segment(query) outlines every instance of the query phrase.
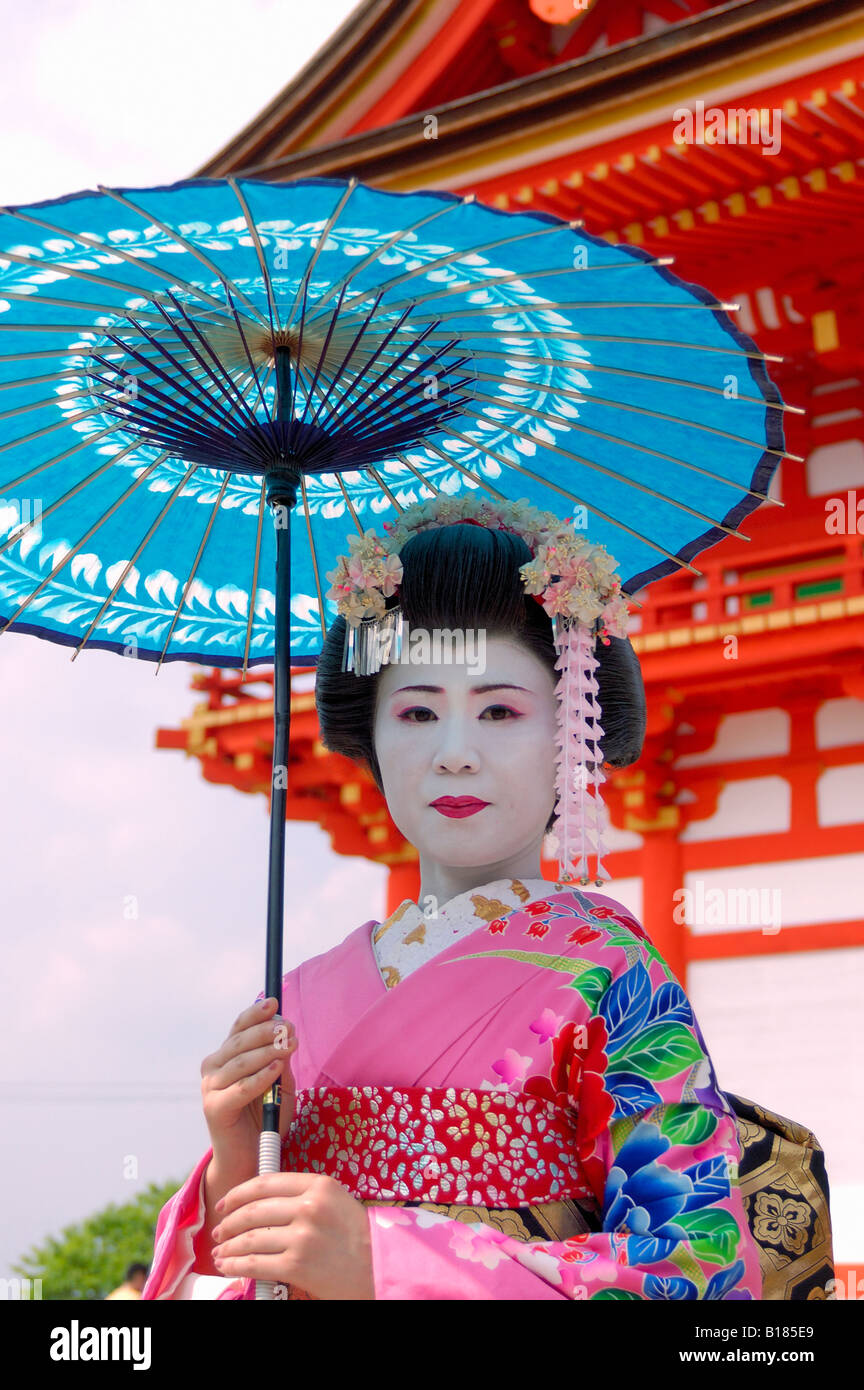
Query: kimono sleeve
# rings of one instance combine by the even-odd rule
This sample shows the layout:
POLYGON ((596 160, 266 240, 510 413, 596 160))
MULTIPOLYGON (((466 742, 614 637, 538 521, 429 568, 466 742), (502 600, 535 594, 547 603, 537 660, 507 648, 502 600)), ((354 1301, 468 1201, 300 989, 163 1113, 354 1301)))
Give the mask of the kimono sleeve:
POLYGON ((200 1160, 184 1184, 168 1201, 160 1211, 155 1234, 153 1262, 141 1296, 144 1300, 225 1300, 248 1299, 254 1297, 253 1280, 200 1274, 195 1267, 196 1256, 195 1238, 203 1226, 205 1213, 204 1179, 212 1154, 212 1147, 200 1160))
MULTIPOLYGON (((204 1224, 205 1210, 204 1179, 213 1153, 212 1146, 202 1157, 182 1186, 166 1203, 160 1211, 155 1232, 153 1261, 142 1294, 144 1300, 254 1300, 254 1280, 199 1273, 197 1269, 195 1241, 204 1224)), ((296 996, 293 991, 296 971, 283 976, 282 997, 282 1014, 291 1017, 286 1011, 296 1007, 296 996)), ((257 999, 263 998, 263 991, 259 991, 257 999)))
POLYGON ((741 1153, 734 1114, 720 1089, 687 996, 665 961, 641 932, 605 954, 613 968, 601 969, 600 984, 580 1023, 570 1020, 552 1041, 550 1074, 523 1082, 526 1093, 554 1095, 573 1112, 573 1142, 580 1165, 598 1204, 601 1230, 560 1241, 522 1241, 480 1221, 467 1222, 415 1207, 369 1207, 375 1291, 377 1299, 482 1299, 753 1300, 763 1295, 759 1251, 749 1227, 737 1176, 741 1153))

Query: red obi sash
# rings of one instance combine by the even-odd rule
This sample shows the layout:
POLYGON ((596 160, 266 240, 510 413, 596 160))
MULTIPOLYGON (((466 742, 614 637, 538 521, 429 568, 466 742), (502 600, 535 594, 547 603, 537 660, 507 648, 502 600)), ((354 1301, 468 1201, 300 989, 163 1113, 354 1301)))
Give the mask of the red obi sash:
POLYGON ((575 1114, 541 1098, 500 1090, 423 1087, 330 1087, 298 1090, 296 1117, 282 1144, 282 1171, 322 1172, 340 1181, 356 1198, 374 1201, 446 1202, 491 1208, 509 1208, 562 1200, 594 1199, 576 1157, 575 1114))

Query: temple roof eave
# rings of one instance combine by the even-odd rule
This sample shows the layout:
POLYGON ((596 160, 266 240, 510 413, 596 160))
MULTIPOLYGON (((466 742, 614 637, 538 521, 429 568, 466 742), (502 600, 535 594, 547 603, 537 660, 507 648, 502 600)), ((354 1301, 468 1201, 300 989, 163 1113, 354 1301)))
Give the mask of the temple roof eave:
MULTIPOLYGON (((591 144, 609 140, 610 112, 654 95, 653 106, 707 89, 713 83, 728 96, 728 69, 746 64, 758 86, 758 70, 764 70, 766 80, 778 80, 780 67, 799 73, 823 67, 827 49, 849 45, 860 54, 864 33, 863 0, 784 0, 778 5, 754 1, 707 13, 655 34, 436 107, 437 139, 417 141, 419 113, 377 128, 278 153, 315 101, 313 60, 246 129, 196 171, 196 177, 220 177, 230 173, 271 178, 350 174, 383 187, 403 186, 405 171, 409 171, 407 187, 459 186, 459 168, 480 154, 485 162, 520 139, 524 164, 537 158, 525 141, 545 146, 556 129, 572 151, 574 135, 561 127, 594 124, 591 144)), ((469 167, 462 177, 463 183, 478 175, 469 167)), ((369 18, 374 5, 362 7, 369 18)))

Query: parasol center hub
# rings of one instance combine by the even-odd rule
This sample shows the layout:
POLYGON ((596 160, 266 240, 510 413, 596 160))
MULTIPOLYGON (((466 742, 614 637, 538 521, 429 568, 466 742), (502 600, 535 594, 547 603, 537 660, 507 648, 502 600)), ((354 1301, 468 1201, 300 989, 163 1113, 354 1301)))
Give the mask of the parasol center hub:
POLYGON ((267 470, 266 503, 272 506, 295 507, 297 500, 297 492, 301 474, 295 469, 282 464, 267 470))

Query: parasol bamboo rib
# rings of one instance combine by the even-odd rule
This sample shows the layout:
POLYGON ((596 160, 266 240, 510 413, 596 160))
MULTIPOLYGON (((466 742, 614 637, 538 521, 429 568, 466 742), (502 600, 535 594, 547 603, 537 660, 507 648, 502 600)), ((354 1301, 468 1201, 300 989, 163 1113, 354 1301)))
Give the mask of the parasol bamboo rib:
MULTIPOLYGON (((617 401, 597 396, 591 388, 560 387, 551 383, 535 382, 505 377, 492 373, 477 372, 475 374, 477 380, 485 380, 495 383, 511 384, 528 390, 539 389, 576 400, 582 403, 597 402, 617 407, 617 401)), ((622 376, 627 378, 681 385, 694 392, 701 391, 711 394, 724 395, 722 388, 709 386, 700 383, 607 367, 590 362, 585 364, 586 375, 594 372, 622 376)), ((801 414, 806 413, 799 408, 788 406, 784 403, 768 402, 761 398, 752 398, 738 394, 735 399, 756 405, 766 409, 781 409, 801 414)), ((637 411, 644 408, 630 406, 637 411)), ((676 418, 666 415, 666 419, 676 418)))
MULTIPOLYGON (((397 386, 374 400, 362 417, 362 428, 358 429, 352 425, 348 426, 360 437, 367 437, 376 432, 403 403, 407 405, 415 393, 414 379, 419 373, 432 374, 431 370, 439 354, 432 358, 418 363, 405 377, 401 377, 397 386)), ((451 392, 457 392, 457 404, 453 409, 458 409, 458 388, 473 381, 472 377, 462 377, 449 382, 451 392)), ((445 365, 447 371, 457 371, 469 358, 461 358, 445 365)), ((349 402, 346 415, 340 423, 344 426, 346 420, 350 422, 357 403, 349 402)))
MULTIPOLYGON (((486 480, 473 473, 467 468, 427 440, 425 446, 437 454, 449 466, 453 467, 469 480, 473 484, 473 489, 489 492, 497 501, 510 502, 510 498, 496 489, 486 480)), ((396 456, 401 463, 415 473, 427 487, 431 489, 435 495, 442 495, 442 490, 437 488, 427 476, 416 473, 418 472, 402 454, 396 456)))
MULTIPOLYGON (((212 359, 214 366, 210 367, 202 360, 198 351, 187 342, 186 337, 175 321, 165 316, 174 332, 187 346, 189 352, 200 365, 203 372, 233 407, 239 406, 250 424, 257 424, 255 414, 245 399, 245 392, 240 390, 221 360, 192 317, 188 315, 172 293, 168 292, 179 316, 189 325, 202 347, 212 359), (219 375, 227 382, 228 389, 220 382, 219 375)), ((185 371, 188 378, 198 384, 198 377, 186 366, 185 371)), ((245 344, 245 336, 241 326, 241 333, 245 344)))
MULTIPOLYGON (((472 247, 469 252, 464 248, 452 251, 422 264, 388 280, 371 287, 366 291, 357 291, 360 297, 367 297, 377 289, 383 288, 389 291, 417 277, 461 259, 468 254, 475 256, 484 251, 494 249, 518 241, 561 233, 582 223, 563 223, 559 226, 538 228, 514 234, 472 247)), ((491 277, 480 281, 470 281, 459 288, 477 291, 496 281, 491 277)), ((507 279, 524 279, 524 271, 508 274, 507 279)), ((417 298, 415 302, 422 302, 426 299, 436 297, 436 291, 417 298)), ((400 303, 390 304, 387 308, 398 308, 408 301, 404 300, 400 303)), ((568 273, 564 271, 532 273, 532 280, 538 273, 568 273)))
POLYGON ((239 203, 254 245, 265 286, 268 306, 269 328, 273 337, 281 327, 270 272, 266 260, 257 227, 252 217, 245 198, 233 177, 229 175, 226 181, 233 191, 239 203))
POLYGON ((362 537, 364 533, 364 528, 360 520, 345 486, 342 480, 341 475, 337 474, 336 479, 338 485, 342 493, 358 534, 362 537))
MULTIPOLYGON (((369 396, 370 392, 380 388, 381 378, 380 374, 368 382, 360 395, 348 401, 347 395, 343 397, 330 417, 330 423, 341 430, 345 425, 345 415, 340 412, 355 412, 361 403, 369 396)), ((361 382, 382 352, 399 325, 395 325, 391 331, 367 361, 362 369, 352 380, 351 393, 355 392, 361 382)), ((426 335, 421 333, 421 337, 412 341, 395 361, 396 366, 418 347, 426 335)), ((404 320, 408 311, 401 316, 404 320)), ((446 352, 446 346, 441 352, 446 352)))
MULTIPOLYGON (((416 296, 415 302, 419 304, 456 295, 483 292, 489 287, 518 282, 529 286, 536 279, 552 275, 566 275, 607 271, 629 271, 650 266, 664 266, 674 263, 673 257, 659 257, 643 261, 622 261, 582 266, 547 267, 539 270, 505 272, 480 279, 463 281, 432 289, 416 296)), ((511 303, 503 302, 497 305, 477 306, 477 312, 523 312, 527 314, 550 312, 565 306, 552 301, 526 303, 516 300, 511 303)), ((444 317, 464 316, 474 313, 474 305, 444 312, 444 317)), ((424 273, 433 262, 400 278, 405 279, 424 273)), ((583 301, 576 301, 571 307, 579 309, 593 306, 583 301)), ((403 301, 395 301, 386 308, 398 308, 403 301)), ((700 304, 693 304, 685 307, 710 307, 700 304)), ((447 258, 452 261, 461 252, 447 258)), ((385 288, 389 289, 393 286, 388 282, 385 288)))
MULTIPOLYGON (((748 352, 742 347, 730 347, 712 346, 707 343, 695 343, 677 342, 671 338, 630 338, 625 334, 584 334, 576 329, 567 329, 567 338, 586 343, 628 343, 640 347, 671 347, 677 352, 706 352, 718 357, 744 357, 751 361, 784 361, 773 353, 748 352)), ((532 306, 509 304, 494 304, 495 313, 512 314, 527 318, 537 311, 541 314, 546 305, 532 306)), ((528 357, 532 363, 546 363, 566 369, 574 367, 578 370, 579 364, 560 357, 528 357)), ((456 318, 456 311, 452 310, 436 316, 417 315, 419 321, 427 317, 456 318)), ((550 338, 558 338, 558 328, 550 328, 540 335, 550 338)), ((486 313, 485 305, 470 309, 472 315, 486 313)), ((492 357, 492 352, 484 355, 492 357)), ((574 304, 574 308, 583 306, 574 304)))
POLYGON ((175 628, 186 600, 187 593, 193 581, 213 525, 230 479, 230 473, 226 472, 220 491, 210 511, 205 530, 200 543, 193 563, 183 587, 180 602, 171 623, 160 656, 157 670, 164 660, 175 628))
MULTIPOLYGON (((91 310, 96 314, 100 313, 125 316, 124 308, 116 304, 103 304, 97 301, 73 299, 69 300, 39 293, 37 300, 30 294, 3 289, 3 299, 32 305, 37 302, 71 310, 91 310)), ((139 317, 156 319, 156 313, 138 307, 135 311, 139 317)), ((201 314, 217 315, 216 309, 207 309, 201 314)), ((101 326, 94 323, 90 327, 97 332, 101 326)), ((156 296, 151 302, 158 305, 160 297, 156 296)), ((220 310, 219 315, 224 317, 224 310, 220 310)), ((171 293, 166 290, 161 293, 171 293)))
MULTIPOLYGON (((363 337, 364 330, 372 318, 380 301, 380 296, 378 296, 364 322, 358 330, 338 369, 329 374, 329 383, 327 390, 322 393, 317 406, 311 418, 311 423, 316 425, 321 412, 329 402, 330 397, 341 372, 345 371, 363 337)), ((326 381, 328 377, 326 369, 321 372, 326 381)), ((356 382, 356 376, 352 384, 352 390, 356 382)), ((295 373, 299 375, 299 365, 295 373)), ((302 336, 302 321, 300 332, 302 336)))
MULTIPOLYGON (((0 215, 5 213, 48 230, 62 237, 66 237, 103 253, 108 252, 134 266, 170 283, 172 287, 180 286, 189 292, 194 299, 198 299, 221 311, 223 307, 215 297, 201 287, 165 270, 149 261, 132 255, 120 248, 24 214, 16 212, 8 207, 0 207, 0 215)), ((95 284, 113 289, 128 297, 131 291, 156 303, 156 292, 151 292, 140 286, 116 281, 107 276, 93 274, 60 261, 52 261, 51 266, 52 271, 60 270, 66 275, 87 280, 95 284)), ((45 262, 4 249, 2 253, 3 258, 44 271, 45 262)), ((262 323, 266 327, 266 322, 257 310, 262 323)))
MULTIPOLYGON (((521 403, 513 402, 511 408, 515 414, 526 413, 556 424, 618 444, 627 449, 647 454, 660 460, 691 469, 716 482, 733 487, 737 492, 744 491, 751 495, 762 499, 762 494, 753 492, 739 483, 672 455, 653 449, 622 436, 609 434, 594 429, 577 421, 571 421, 559 416, 553 416, 536 411, 521 403)), ((474 400, 495 400, 479 393, 475 393, 474 400)), ((599 399, 603 405, 615 403, 590 396, 589 403, 599 399)), ((627 476, 613 473, 612 476, 623 478, 627 476)), ((501 429, 509 429, 509 425, 502 425, 501 429)), ((655 416, 658 412, 646 412, 655 416)))
POLYGON ((4 486, 10 489, 19 487, 41 472, 51 467, 92 444, 96 444, 106 437, 120 432, 120 426, 116 424, 111 424, 95 435, 79 439, 76 443, 54 457, 34 466, 14 479, 7 480, 4 486))
MULTIPOLYGON (((336 206, 324 224, 323 229, 317 235, 317 240, 313 253, 306 266, 300 283, 297 288, 291 308, 287 315, 286 326, 293 324, 294 315, 301 297, 305 300, 307 287, 321 251, 337 222, 344 207, 359 182, 355 176, 348 180, 345 190, 336 206)), ((340 305, 344 296, 344 289, 340 295, 340 305)))
MULTIPOLYGON (((80 412, 68 418, 61 419, 28 435, 0 444, 0 453, 10 448, 14 448, 22 444, 28 444, 69 425, 70 423, 74 424, 98 414, 104 413, 101 408, 94 408, 89 410, 80 412)), ((110 428, 110 432, 115 432, 120 427, 114 424, 110 428)))
MULTIPOLYGON (((298 387, 302 385, 300 374, 300 365, 303 359, 303 339, 305 324, 305 314, 301 319, 294 365, 295 369, 291 379, 290 396, 290 403, 288 409, 288 418, 292 420, 295 416, 295 410, 298 387)), ((311 399, 310 391, 307 391, 307 399, 304 408, 304 418, 311 399)), ((319 355, 319 368, 326 352, 326 346, 319 355)), ((306 299, 306 289, 304 284, 302 301, 305 311, 306 299)), ((276 365, 276 352, 274 346, 274 370, 276 365)), ((338 313, 338 304, 334 321, 338 313)))
MULTIPOLYGON (((133 492, 146 481, 161 464, 168 455, 163 455, 140 474, 110 508, 105 511, 99 518, 61 559, 52 570, 28 596, 25 601, 0 629, 0 633, 5 632, 11 623, 15 622, 48 583, 52 582, 63 568, 73 560, 83 546, 100 527, 133 492)), ((75 491, 90 483, 97 475, 95 474, 76 487, 75 491)))
MULTIPOLYGON (((320 375, 322 364, 326 356, 338 318, 338 309, 342 302, 341 295, 336 313, 332 315, 328 325, 323 345, 319 353, 308 395, 305 409, 309 405, 320 375)), ((289 409, 293 410, 293 406, 295 398, 294 385, 292 381, 291 404, 289 409)), ((295 368, 294 381, 298 378, 298 373, 295 368)))
MULTIPOLYGON (((490 484, 476 475, 445 453, 431 441, 427 439, 424 446, 439 456, 448 466, 457 468, 477 486, 492 493, 498 500, 509 501, 513 499, 492 488, 490 484)), ((644 606, 632 596, 628 596, 628 601, 639 607, 644 606)), ((523 473, 518 465, 510 465, 523 473)))
MULTIPOLYGON (((47 507, 40 511, 40 521, 47 517, 91 483, 95 481, 116 465, 118 461, 138 447, 136 442, 129 445, 117 455, 108 459, 93 472, 80 480, 47 507)), ((0 542, 0 555, 20 538, 21 528, 18 532, 13 531, 5 541, 0 542)), ((39 469, 44 469, 59 461, 55 459, 46 464, 39 465, 39 469)), ((28 530, 37 523, 35 518, 22 529, 28 530)), ((163 459, 169 455, 163 454, 163 459)))
MULTIPOLYGON (((235 307, 229 286, 226 281, 224 286, 233 318, 246 355, 250 373, 258 393, 258 397, 268 423, 272 424, 274 418, 266 399, 259 371, 254 364, 242 323, 235 307)), ((267 369, 264 384, 268 384, 270 375, 275 369, 275 355, 271 366, 267 369)), ((244 400, 248 382, 243 388, 244 400)))
MULTIPOLYGON (((175 228, 171 227, 143 209, 132 200, 113 189, 97 184, 97 190, 125 207, 134 211, 151 225, 156 226, 182 246, 222 282, 224 279, 223 274, 212 260, 175 228)), ((260 310, 244 292, 240 286, 235 284, 235 291, 238 297, 243 300, 254 315, 260 316, 260 310)))
MULTIPOLYGON (((553 442, 548 440, 542 441, 545 447, 568 459, 601 472, 619 482, 655 497, 660 501, 692 515, 711 526, 725 531, 730 535, 747 541, 751 538, 734 531, 710 517, 673 498, 665 495, 627 475, 620 474, 582 456, 577 455, 553 442)), ((506 430, 507 434, 514 434, 536 445, 537 441, 535 437, 512 424, 508 424, 506 430)), ((474 410, 465 402, 462 408, 479 419, 487 419, 481 412, 474 410)))
MULTIPOLYGON (((103 616, 110 608, 118 591, 153 535, 173 507, 187 482, 192 478, 199 465, 191 464, 180 483, 171 493, 165 504, 159 511, 122 571, 109 594, 93 619, 83 638, 71 657, 73 661, 84 648, 91 635, 100 622, 103 616)), ((226 484, 230 475, 226 475, 226 484)))
MULTIPOLYGON (((661 412, 651 410, 646 407, 618 401, 609 401, 605 398, 595 397, 593 393, 584 397, 585 401, 598 400, 619 410, 624 410, 707 432, 732 440, 733 442, 753 445, 753 441, 696 421, 679 419, 661 412)), ((760 447, 760 452, 778 457, 786 457, 795 462, 804 462, 803 458, 783 450, 760 447)), ((484 353, 483 356, 508 357, 507 353, 484 353)), ((752 493, 762 500, 772 500, 766 494, 752 493)))
MULTIPOLYGON (((652 383, 680 386, 690 391, 715 395, 724 396, 723 388, 685 379, 640 372, 587 361, 577 365, 568 363, 569 369, 575 369, 586 373, 608 374, 626 379, 641 380, 652 383)), ((790 407, 783 403, 766 401, 763 397, 755 398, 739 395, 735 399, 756 405, 764 409, 779 409, 800 414, 805 413, 799 407, 790 407)), ((482 350, 473 354, 475 358, 483 359, 494 354, 487 354, 482 350)), ((508 379, 489 375, 488 380, 499 381, 508 379)), ((462 341, 467 342, 474 334, 467 334, 462 341)), ((574 388, 562 388, 562 395, 567 391, 572 392, 574 388)), ((631 405, 629 409, 638 410, 643 408, 631 405)), ((433 331, 432 337, 441 336, 433 331)), ((585 393, 577 393, 582 395, 582 400, 586 398, 585 393)), ((550 385, 549 390, 559 389, 550 385)), ((528 386, 532 383, 517 383, 528 386)), ((670 419, 675 417, 666 416, 662 418, 670 419)), ((612 402, 616 407, 619 402, 612 402)), ((588 399, 594 399, 592 394, 588 399)), ((681 423, 695 423, 689 421, 681 423)))
MULTIPOLYGON (((700 423, 687 420, 682 420, 662 413, 649 410, 645 407, 615 400, 608 403, 618 410, 625 410, 635 413, 643 414, 670 421, 689 427, 702 429, 721 434, 732 439, 737 442, 754 443, 741 436, 726 435, 726 433, 700 423)), ((521 361, 524 355, 484 350, 479 356, 483 360, 490 357, 507 361, 517 355, 521 361)), ((802 456, 792 454, 787 451, 762 448, 762 452, 772 454, 778 457, 786 457, 793 461, 804 462, 802 456)), ((607 404, 607 398, 596 397, 593 393, 589 394, 576 388, 576 399, 597 400, 607 404)), ((546 365, 566 365, 554 359, 545 358, 541 359, 532 359, 539 361, 546 365)), ((531 382, 519 378, 519 384, 530 388, 531 382)), ((574 365, 567 368, 583 373, 583 367, 574 365)), ((602 371, 607 369, 592 366, 592 370, 602 371)), ((753 494, 757 496, 762 496, 764 500, 768 500, 767 495, 753 494)))
MULTIPOLYGON (((661 310, 665 313, 671 310, 692 312, 699 311, 736 311, 740 309, 740 305, 717 302, 676 303, 672 302, 629 301, 583 301, 578 305, 581 310, 622 308, 661 310)), ((412 297, 411 303, 418 304, 447 297, 452 294, 476 293, 490 287, 512 282, 528 283, 524 272, 513 272, 477 281, 467 281, 412 297)), ((552 275, 563 275, 577 273, 574 267, 552 267, 531 272, 530 282, 552 275)), ((500 311, 504 316, 508 311, 517 314, 520 310, 542 312, 542 306, 512 304, 502 305, 500 311)), ((386 303, 386 310, 397 310, 409 301, 404 300, 386 303)), ((392 288, 388 282, 386 289, 392 288)))
MULTIPOLYGON (((169 357, 168 361, 177 368, 177 376, 172 376, 136 350, 130 348, 126 355, 136 361, 146 365, 151 375, 163 381, 179 396, 187 398, 188 406, 149 381, 145 383, 148 393, 176 414, 178 408, 186 410, 186 418, 194 420, 207 430, 211 427, 204 423, 206 418, 219 423, 223 429, 231 429, 233 425, 232 415, 208 393, 195 393, 178 378, 184 377, 195 385, 196 381, 192 373, 175 359, 169 357)), ((132 372, 121 373, 115 371, 115 378, 108 378, 91 371, 92 379, 114 387, 116 377, 123 375, 138 376, 132 372)), ((108 401, 107 406, 116 410, 118 402, 108 401)), ((100 354, 93 354, 93 360, 103 364, 100 354)), ((110 371, 115 369, 109 364, 110 371)))
POLYGON ((321 309, 343 285, 349 284, 356 276, 407 235, 415 234, 417 230, 435 219, 460 207, 476 201, 476 195, 472 194, 441 207, 414 222, 407 227, 401 228, 367 256, 351 267, 349 271, 332 285, 316 303, 316 308, 321 309))
MULTIPOLYGON (((387 497, 397 514, 401 515, 404 509, 390 490, 377 470, 370 465, 367 470, 377 484, 383 494, 387 497)), ((404 464, 402 456, 397 454, 395 457, 404 464)))
MULTIPOLYGON (((547 478, 542 477, 522 465, 499 454, 487 445, 481 445, 482 452, 488 455, 508 468, 514 468, 534 481, 559 493, 578 505, 629 534, 700 578, 702 573, 649 538, 620 522, 578 497, 567 489, 547 478)), ((448 432, 474 447, 478 447, 475 441, 462 434, 451 426, 448 432)), ((424 446, 428 447, 428 441, 424 441, 424 446)))
MULTIPOLYGON (((204 425, 201 411, 212 420, 222 421, 222 430, 230 432, 235 428, 232 415, 208 393, 195 392, 183 383, 183 378, 197 386, 196 378, 183 363, 170 354, 164 353, 165 359, 176 370, 173 376, 137 350, 129 347, 127 355, 149 369, 150 373, 163 380, 171 390, 188 399, 189 406, 183 407, 186 411, 186 420, 195 420, 197 427, 211 433, 211 425, 204 425)), ((168 430, 179 430, 181 426, 176 412, 180 403, 172 396, 153 385, 147 384, 147 392, 174 413, 174 418, 169 417, 167 423, 168 430)), ((256 424, 256 419, 241 398, 234 403, 239 405, 251 424, 256 424)), ((136 414, 143 416, 144 411, 152 417, 154 412, 136 403, 136 414)), ((93 361, 100 361, 100 355, 93 352, 93 361)), ((243 451, 238 442, 239 453, 243 451)))
POLYGON ((312 563, 319 608, 319 622, 322 633, 322 642, 326 640, 327 634, 327 628, 324 617, 325 601, 321 584, 317 554, 315 546, 311 522, 311 517, 305 479, 301 473, 300 482, 303 508, 312 563))
MULTIPOLYGON (((590 390, 556 387, 545 383, 525 381, 514 382, 509 378, 475 371, 474 380, 497 382, 514 385, 526 391, 543 390, 575 400, 582 404, 607 406, 615 411, 624 410, 662 420, 673 424, 699 428, 745 444, 753 442, 741 436, 735 436, 711 426, 690 420, 684 421, 665 413, 599 396, 590 390)), ((717 481, 740 489, 743 485, 700 468, 670 455, 660 453, 638 444, 622 436, 609 435, 573 421, 566 421, 568 428, 578 429, 621 444, 626 447, 640 450, 703 473, 717 481)), ((488 399, 499 409, 533 414, 549 422, 559 422, 563 417, 536 411, 516 399, 487 397, 475 392, 475 399, 488 399)), ((738 396, 737 399, 762 406, 763 401, 738 396)), ((804 461, 798 456, 785 453, 781 456, 789 457, 794 461, 804 461)), ((698 387, 692 389, 702 389, 722 394, 718 388, 698 387)), ((766 495, 753 492, 754 496, 766 501, 766 495)), ((636 373, 615 373, 621 375, 644 375, 636 373)), ((648 378, 662 382, 663 378, 648 378)), ((675 384, 685 385, 689 383, 679 382, 675 384)), ((608 369, 614 373, 617 369, 608 369)))
MULTIPOLYGON (((194 411, 190 411, 185 419, 194 421, 200 436, 206 437, 214 459, 224 459, 226 464, 214 463, 216 467, 236 465, 238 457, 244 458, 251 464, 256 464, 258 454, 243 440, 227 440, 224 431, 210 424, 194 411)), ((136 420, 139 425, 156 425, 161 437, 160 442, 169 442, 177 456, 183 458, 184 425, 165 420, 164 413, 141 402, 136 404, 136 420)), ((149 387, 149 391, 154 395, 173 404, 170 397, 149 387)), ((104 380, 94 374, 94 380, 104 380)), ((107 408, 111 407, 111 402, 107 402, 107 408)))
MULTIPOLYGON (((242 675, 245 680, 248 667, 248 660, 258 587, 258 576, 264 515, 266 511, 266 476, 261 479, 258 508, 258 517, 251 589, 249 599, 249 609, 243 655, 242 675)), ((161 657, 156 669, 158 674, 162 661, 161 657)))
POLYGON ((440 496, 444 495, 442 489, 440 489, 426 476, 418 471, 416 467, 412 464, 405 457, 400 455, 400 461, 418 480, 423 486, 431 492, 433 496, 440 496))

